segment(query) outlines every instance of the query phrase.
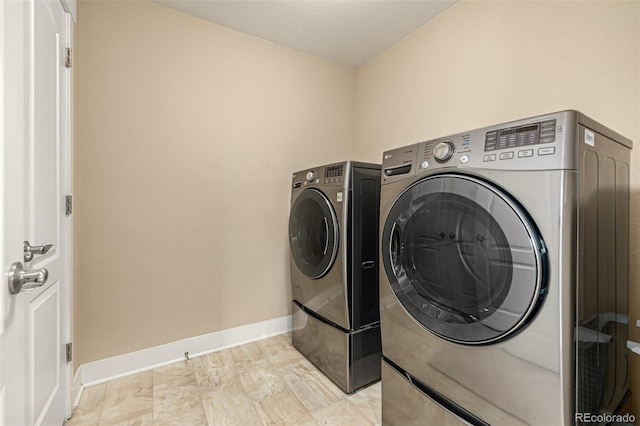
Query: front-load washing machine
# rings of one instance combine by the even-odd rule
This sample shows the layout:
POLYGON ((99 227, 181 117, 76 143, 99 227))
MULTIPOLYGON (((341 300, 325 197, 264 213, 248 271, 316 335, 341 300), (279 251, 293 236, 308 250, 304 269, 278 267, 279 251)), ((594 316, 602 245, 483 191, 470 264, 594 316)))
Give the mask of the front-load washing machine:
POLYGON ((384 424, 522 424, 555 425, 580 423, 603 413, 614 413, 629 395, 627 364, 627 297, 628 281, 630 141, 576 111, 563 111, 470 131, 384 152, 381 188, 381 327, 383 352, 382 399, 384 424))
POLYGON ((348 161, 307 169, 293 174, 289 231, 291 278, 293 302, 292 344, 347 394, 380 379, 381 345, 379 324, 378 239, 380 181, 380 165, 348 161))

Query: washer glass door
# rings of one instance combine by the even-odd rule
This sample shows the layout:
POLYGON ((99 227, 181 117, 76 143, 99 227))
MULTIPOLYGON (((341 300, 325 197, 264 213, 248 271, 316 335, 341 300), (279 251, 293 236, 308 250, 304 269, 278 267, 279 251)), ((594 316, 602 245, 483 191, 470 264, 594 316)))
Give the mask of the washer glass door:
POLYGON ((306 276, 313 279, 321 278, 331 269, 336 257, 338 245, 338 224, 334 210, 326 196, 319 190, 311 188, 303 191, 292 205, 289 223, 289 240, 291 253, 294 261, 299 270, 306 276))
POLYGON ((442 338, 464 344, 484 344, 501 340, 521 329, 537 309, 546 290, 543 267, 545 254, 543 241, 528 216, 509 195, 487 182, 471 176, 452 174, 430 176, 417 182, 400 195, 390 211, 383 229, 382 246, 384 267, 392 289, 407 312, 424 327, 442 338))

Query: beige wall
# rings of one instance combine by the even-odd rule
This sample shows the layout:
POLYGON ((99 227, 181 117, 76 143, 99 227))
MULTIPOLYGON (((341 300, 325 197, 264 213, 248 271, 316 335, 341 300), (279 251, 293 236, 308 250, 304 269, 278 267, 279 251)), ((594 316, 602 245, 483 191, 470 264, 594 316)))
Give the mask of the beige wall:
MULTIPOLYGON (((640 112, 640 2, 462 2, 355 72, 200 20, 149 2, 80 2, 79 6, 75 50, 75 321, 76 365, 205 333, 286 315, 289 311, 287 224, 290 172, 307 166, 350 158, 379 162, 385 149, 516 118, 569 108, 578 109, 634 140, 637 147, 632 154, 631 320, 640 319, 640 112)), ((632 360, 632 388, 640 395, 640 361, 632 360)), ((634 398, 632 411, 640 415, 640 398, 634 398)), ((640 342, 640 330, 633 328, 630 337, 640 342)))
POLYGON ((75 277, 74 348, 76 365, 236 326, 284 316, 290 312, 287 227, 291 172, 307 167, 352 158, 354 127, 354 71, 145 1, 116 2, 82 1, 78 6, 75 51, 75 277))
MULTIPOLYGON (((637 146, 632 152, 632 206, 630 317, 634 325, 640 316, 640 2, 461 2, 436 19, 359 69, 356 74, 356 158, 380 162, 383 150, 487 125, 563 109, 577 109, 632 139, 637 146)), ((632 356, 632 388, 635 394, 631 409, 640 418, 640 358, 632 356)), ((640 329, 631 327, 630 338, 640 342, 640 329)))

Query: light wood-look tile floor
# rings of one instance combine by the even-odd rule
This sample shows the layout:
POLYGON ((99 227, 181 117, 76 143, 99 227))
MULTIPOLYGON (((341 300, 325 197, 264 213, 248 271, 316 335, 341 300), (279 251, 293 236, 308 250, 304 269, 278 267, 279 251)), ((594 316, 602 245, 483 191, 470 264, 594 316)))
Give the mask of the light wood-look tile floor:
POLYGON ((65 426, 92 425, 179 425, 183 426, 214 425, 381 425, 381 386, 380 382, 347 396, 292 346, 290 333, 270 338, 221 351, 91 387, 85 388, 80 403, 65 426))

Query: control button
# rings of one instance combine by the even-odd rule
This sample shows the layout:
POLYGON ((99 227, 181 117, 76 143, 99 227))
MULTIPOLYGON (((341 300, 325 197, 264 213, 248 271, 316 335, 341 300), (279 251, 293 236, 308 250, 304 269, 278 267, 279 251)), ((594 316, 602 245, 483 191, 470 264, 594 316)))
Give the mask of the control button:
POLYGON ((462 155, 464 156, 460 157, 460 161, 462 164, 466 164, 469 160, 469 157, 466 155, 462 155))
POLYGON ((454 145, 452 141, 447 140, 439 143, 434 147, 434 157, 437 162, 443 163, 449 160, 453 156, 455 149, 454 145))
POLYGON ((492 132, 487 132, 486 135, 485 139, 487 140, 492 139, 496 139, 497 135, 497 131, 490 131, 492 132))
POLYGON ((551 135, 553 136, 542 137, 540 141, 540 143, 547 143, 554 142, 555 140, 555 135, 551 135))
POLYGON ((423 169, 426 169, 429 165, 427 161, 425 161, 421 164, 421 168, 423 169))
POLYGON ((310 171, 306 173, 306 180, 310 182, 312 182, 315 178, 315 173, 314 171, 310 171))
POLYGON ((318 180, 317 178, 315 182, 316 184, 320 182, 319 178, 318 180))
POLYGON ((497 146, 498 149, 502 149, 507 147, 507 136, 505 135, 501 136, 500 136, 498 141, 497 146))
POLYGON ((516 145, 518 146, 522 146, 527 144, 527 137, 526 133, 521 133, 517 135, 517 141, 516 145))
POLYGON ((496 159, 496 154, 490 154, 488 155, 484 155, 483 160, 485 162, 495 161, 496 159))
POLYGON ((555 147, 547 147, 545 148, 539 148, 538 151, 538 155, 541 156, 546 155, 550 155, 555 154, 555 147))
POLYGON ((551 119, 553 120, 550 120, 542 122, 541 128, 543 131, 546 130, 553 129, 551 130, 555 131, 556 124, 556 120, 555 119, 551 119))
POLYGON ((533 149, 528 149, 530 150, 522 150, 518 152, 518 156, 519 158, 528 157, 532 157, 534 153, 533 149))
POLYGON ((500 154, 500 160, 513 159, 514 157, 514 153, 511 151, 507 152, 504 152, 500 154))

